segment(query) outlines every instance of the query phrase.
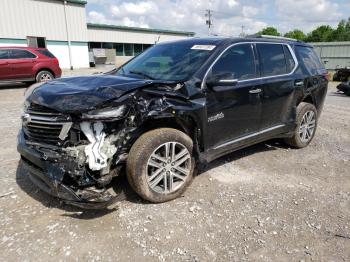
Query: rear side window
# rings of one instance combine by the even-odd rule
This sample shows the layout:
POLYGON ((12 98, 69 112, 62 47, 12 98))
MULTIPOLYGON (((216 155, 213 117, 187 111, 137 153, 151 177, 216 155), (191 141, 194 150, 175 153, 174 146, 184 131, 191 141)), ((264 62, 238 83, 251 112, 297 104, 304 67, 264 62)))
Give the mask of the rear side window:
POLYGON ((293 70, 295 66, 295 62, 288 47, 285 45, 283 46, 285 55, 287 70, 288 73, 292 71, 293 70))
POLYGON ((0 50, 0 59, 8 59, 8 50, 0 50))
POLYGON ((227 75, 229 78, 241 80, 250 79, 256 77, 256 71, 253 52, 251 44, 241 44, 232 47, 226 51, 212 68, 212 75, 227 75))
POLYGON ((39 53, 47 57, 51 58, 55 58, 55 57, 50 51, 41 49, 42 50, 37 50, 39 53))
POLYGON ((287 66, 285 57, 284 52, 283 45, 279 44, 257 44, 256 46, 258 51, 260 60, 261 68, 261 72, 262 76, 272 76, 285 74, 289 71, 287 71, 287 66))
POLYGON ((37 56, 32 53, 26 50, 17 49, 14 49, 10 50, 9 58, 11 59, 15 59, 32 58, 37 58, 35 57, 37 56))
POLYGON ((298 55, 303 68, 305 70, 311 75, 317 74, 318 69, 324 69, 324 65, 323 64, 314 50, 310 47, 300 46, 296 46, 296 51, 298 55))

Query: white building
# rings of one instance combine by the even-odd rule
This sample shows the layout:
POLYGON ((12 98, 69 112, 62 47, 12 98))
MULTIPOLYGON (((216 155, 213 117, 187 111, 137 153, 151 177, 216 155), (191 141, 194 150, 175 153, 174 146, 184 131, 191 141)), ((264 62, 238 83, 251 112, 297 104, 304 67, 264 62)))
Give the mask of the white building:
POLYGON ((89 49, 99 48, 108 49, 107 53, 115 52, 117 63, 121 63, 133 56, 138 54, 150 46, 158 42, 181 39, 195 36, 192 32, 140 28, 120 26, 95 24, 87 24, 85 6, 87 2, 83 0, 0 0, 0 46, 21 46, 44 47, 48 48, 58 59, 62 68, 80 68, 89 67, 89 49))

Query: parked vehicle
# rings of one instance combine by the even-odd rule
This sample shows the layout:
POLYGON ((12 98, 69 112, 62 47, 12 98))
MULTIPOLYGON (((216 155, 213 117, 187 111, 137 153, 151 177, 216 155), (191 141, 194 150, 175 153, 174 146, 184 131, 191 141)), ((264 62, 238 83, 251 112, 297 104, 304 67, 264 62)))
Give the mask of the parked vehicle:
POLYGON ((335 75, 334 73, 333 77, 333 81, 339 81, 343 82, 350 81, 350 67, 344 67, 346 68, 342 68, 336 69, 335 75))
POLYGON ((66 78, 32 86, 26 93, 22 130, 19 135, 18 150, 21 154, 22 162, 33 182, 45 191, 73 205, 98 208, 104 207, 116 201, 117 197, 111 193, 114 178, 123 175, 125 170, 130 185, 142 198, 155 203, 171 200, 181 195, 192 180, 196 164, 202 162, 206 163, 235 150, 273 138, 284 138, 287 143, 296 148, 302 148, 308 145, 314 137, 326 94, 328 82, 326 70, 311 46, 302 42, 282 39, 263 38, 221 38, 196 38, 167 43, 157 44, 121 67, 106 74, 80 77, 66 78))
POLYGON ((350 96, 350 81, 348 82, 343 82, 339 84, 336 88, 341 92, 348 96, 350 96))
POLYGON ((48 81, 61 76, 61 70, 59 66, 59 62, 57 58, 50 52, 44 48, 16 47, 0 47, 0 81, 32 82, 39 82, 48 81))

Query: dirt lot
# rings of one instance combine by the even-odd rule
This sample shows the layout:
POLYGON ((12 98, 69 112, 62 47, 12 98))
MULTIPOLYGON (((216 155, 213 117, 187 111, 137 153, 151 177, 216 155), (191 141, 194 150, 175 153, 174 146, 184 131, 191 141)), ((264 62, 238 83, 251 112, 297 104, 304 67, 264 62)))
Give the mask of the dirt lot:
POLYGON ((0 261, 56 261, 60 260, 123 261, 133 260, 144 261, 292 261, 350 261, 350 98, 335 93, 335 84, 331 84, 315 138, 308 148, 300 150, 290 149, 277 141, 270 141, 234 153, 214 162, 196 178, 182 198, 163 204, 147 204, 134 195, 108 211, 86 211, 63 205, 56 200, 38 190, 32 185, 19 165, 19 156, 16 150, 16 136, 20 126, 20 118, 24 87, 0 87, 1 120, 0 125, 1 144, 0 160, 0 261))

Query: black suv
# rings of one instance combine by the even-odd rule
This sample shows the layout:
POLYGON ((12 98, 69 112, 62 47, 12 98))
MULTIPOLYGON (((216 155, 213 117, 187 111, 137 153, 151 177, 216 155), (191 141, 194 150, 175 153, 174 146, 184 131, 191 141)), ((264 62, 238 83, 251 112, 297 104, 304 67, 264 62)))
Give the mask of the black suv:
POLYGON ((23 127, 19 135, 18 151, 31 180, 43 190, 71 204, 89 208, 105 207, 117 200, 118 196, 115 183, 125 172, 130 185, 142 198, 152 202, 164 202, 178 197, 191 182, 196 164, 210 161, 238 149, 273 138, 284 138, 289 145, 298 148, 306 147, 314 137, 327 89, 327 72, 311 46, 302 42, 283 39, 273 39, 262 37, 233 39, 223 38, 197 38, 155 45, 120 68, 101 75, 58 79, 47 83, 33 85, 27 90, 23 118, 23 127))

